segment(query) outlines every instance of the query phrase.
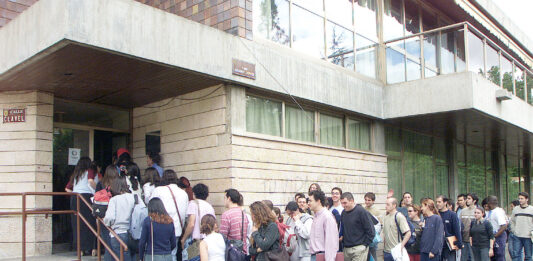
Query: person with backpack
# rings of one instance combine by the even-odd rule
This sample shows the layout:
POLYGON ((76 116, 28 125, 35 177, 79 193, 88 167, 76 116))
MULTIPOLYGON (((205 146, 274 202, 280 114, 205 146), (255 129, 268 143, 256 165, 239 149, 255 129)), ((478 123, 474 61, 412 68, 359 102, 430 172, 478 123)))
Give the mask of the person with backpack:
POLYGON ((130 249, 130 253, 132 257, 132 260, 137 260, 137 255, 139 252, 138 246, 142 231, 142 224, 145 219, 148 215, 148 211, 146 206, 141 198, 137 194, 133 194, 134 198, 134 208, 132 214, 130 227, 129 231, 130 237, 130 241, 128 247, 130 249))
POLYGON ((384 261, 394 261, 394 259, 391 251, 395 248, 399 248, 402 252, 407 244, 411 237, 411 230, 406 217, 397 210, 398 204, 397 198, 389 197, 386 202, 386 214, 383 220, 383 224, 384 256, 384 261))
POLYGON ((436 205, 443 222, 445 235, 444 236, 445 243, 443 245, 443 249, 441 259, 448 261, 456 261, 456 260, 460 254, 458 250, 462 249, 462 242, 461 223, 458 218, 456 213, 450 210, 447 205, 449 199, 443 195, 439 195, 436 199, 436 205))
POLYGON ((225 206, 227 210, 221 215, 219 232, 228 240, 235 246, 240 249, 245 253, 248 253, 248 246, 246 238, 248 234, 248 226, 249 222, 244 212, 239 204, 242 199, 241 194, 237 190, 233 189, 227 189, 225 192, 225 206))
POLYGON ((226 245, 225 241, 223 237, 220 233, 216 232, 218 229, 215 216, 211 214, 205 214, 201 219, 200 232, 206 237, 199 243, 200 255, 200 261, 225 261, 225 257, 226 245))
POLYGON ((420 242, 420 261, 440 261, 440 256, 443 248, 444 240, 443 236, 438 236, 444 234, 444 226, 442 220, 437 211, 433 200, 427 198, 422 201, 421 206, 421 210, 424 217, 423 228, 421 237, 420 242))
MULTIPOLYGON (((291 255, 290 258, 291 261, 311 261, 310 244, 309 246, 310 233, 313 221, 313 217, 300 209, 298 205, 295 201, 292 201, 287 204, 285 211, 288 216, 286 224, 292 228, 297 239, 295 248, 292 252, 288 250, 291 255)), ((291 243, 289 244, 294 244, 291 237, 291 239, 287 241, 291 243)))
POLYGON ((341 229, 343 237, 342 239, 344 248, 344 261, 366 261, 368 256, 369 246, 373 241, 375 233, 373 218, 370 213, 365 210, 361 205, 355 203, 353 195, 349 192, 345 192, 340 196, 340 200, 344 209, 341 215, 341 229))
POLYGON ((142 232, 139 241, 139 256, 141 261, 149 261, 153 260, 164 261, 170 261, 173 259, 171 254, 173 249, 177 247, 177 245, 174 228, 173 219, 168 214, 161 199, 157 198, 152 198, 148 204, 148 217, 145 218, 142 224, 142 232))
MULTIPOLYGON (((104 219, 104 224, 112 229, 122 241, 128 245, 130 244, 128 232, 130 228, 131 218, 134 207, 135 201, 134 197, 129 190, 125 177, 121 177, 114 180, 111 186, 111 192, 113 196, 110 200, 104 219)), ((120 256, 120 243, 110 232, 110 246, 115 255, 120 256)), ((129 248, 128 251, 124 251, 124 260, 127 261, 132 260, 132 254, 129 248)), ((106 251, 105 260, 113 260, 111 255, 106 251)))
POLYGON ((267 255, 273 254, 281 248, 280 239, 280 234, 276 223, 277 219, 273 212, 263 203, 258 200, 250 205, 251 214, 254 225, 252 229, 252 238, 249 250, 250 255, 254 257, 256 261, 260 261, 271 260, 267 255))
POLYGON ((407 206, 409 220, 413 225, 416 237, 415 239, 415 243, 407 247, 406 248, 409 255, 410 261, 420 261, 420 244, 422 231, 423 227, 422 226, 423 222, 421 218, 421 211, 419 206, 415 204, 411 205, 407 206))
MULTIPOLYGON (((118 177, 118 173, 114 165, 110 165, 106 168, 103 179, 96 185, 96 191, 94 195, 93 210, 93 215, 96 217, 104 218, 108 207, 109 202, 112 196, 111 191, 111 186, 114 180, 118 177)), ((103 239, 105 243, 109 245, 110 239, 108 230, 104 228, 100 230, 100 235, 103 239)))
POLYGON ((493 245, 494 247, 494 236, 492 224, 487 220, 483 219, 485 212, 482 207, 477 207, 474 211, 474 215, 475 219, 471 223, 469 231, 469 239, 471 246, 473 257, 473 261, 489 261, 490 257, 494 256, 493 245))

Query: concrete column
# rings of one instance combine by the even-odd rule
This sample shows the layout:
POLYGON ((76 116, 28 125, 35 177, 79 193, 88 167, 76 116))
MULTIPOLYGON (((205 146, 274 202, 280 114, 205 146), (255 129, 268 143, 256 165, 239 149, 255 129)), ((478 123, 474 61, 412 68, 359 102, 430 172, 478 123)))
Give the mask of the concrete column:
POLYGON ((385 154, 386 154, 385 139, 385 128, 383 122, 378 121, 374 121, 372 131, 372 139, 373 137, 372 144, 372 151, 376 153, 385 154))
MULTIPOLYGON (((0 183, 0 192, 27 192, 32 191, 49 192, 53 190, 52 182, 53 110, 53 95, 36 91, 26 91, 22 92, 0 92, 0 108, 5 112, 9 109, 26 109, 25 122, 8 123, 0 122, 0 183)), ((42 215, 28 217, 26 224, 26 252, 27 256, 38 255, 46 255, 51 254, 52 244, 52 219, 50 215, 47 219, 42 215)), ((20 257, 22 253, 22 216, 11 216, 9 217, 0 217, 0 239, 0 258, 9 257, 20 257)), ((0 211, 20 211, 22 206, 22 196, 17 196, 0 197, 0 211)), ((27 196, 26 209, 52 209, 52 197, 43 197, 27 196)))

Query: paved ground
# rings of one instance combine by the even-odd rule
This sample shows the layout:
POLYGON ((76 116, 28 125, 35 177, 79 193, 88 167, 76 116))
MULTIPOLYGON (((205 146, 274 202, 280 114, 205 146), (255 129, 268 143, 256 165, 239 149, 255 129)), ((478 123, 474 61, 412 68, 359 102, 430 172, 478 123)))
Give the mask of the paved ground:
MULTIPOLYGON (((65 252, 63 253, 59 253, 49 256, 29 257, 27 257, 26 261, 47 261, 51 260, 56 261, 68 261, 75 260, 77 259, 76 252, 65 252)), ((84 257, 82 255, 82 260, 85 261, 93 261, 97 260, 97 258, 88 256, 84 257)), ((17 258, 13 259, 5 259, 3 260, 10 261, 21 260, 20 258, 17 258)), ((102 255, 102 259, 103 261, 103 257, 102 255)))

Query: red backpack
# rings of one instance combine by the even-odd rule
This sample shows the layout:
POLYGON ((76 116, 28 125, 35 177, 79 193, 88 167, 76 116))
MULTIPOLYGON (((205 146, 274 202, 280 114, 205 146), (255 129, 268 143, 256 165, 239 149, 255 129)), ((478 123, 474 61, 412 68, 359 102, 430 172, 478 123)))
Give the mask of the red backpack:
POLYGON ((96 217, 104 218, 108 207, 109 201, 111 199, 112 195, 108 186, 107 188, 100 190, 94 194, 93 204, 92 207, 93 211, 93 215, 96 217))
POLYGON ((297 244, 297 238, 293 229, 289 226, 285 224, 278 222, 276 222, 280 236, 280 246, 283 246, 289 254, 290 255, 296 250, 297 244))

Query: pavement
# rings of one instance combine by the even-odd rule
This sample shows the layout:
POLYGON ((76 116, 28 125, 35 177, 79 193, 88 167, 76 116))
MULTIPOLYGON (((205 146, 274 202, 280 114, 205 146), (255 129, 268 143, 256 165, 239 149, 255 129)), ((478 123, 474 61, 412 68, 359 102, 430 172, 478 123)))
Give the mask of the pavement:
MULTIPOLYGON (((48 256, 27 257, 26 260, 29 261, 47 261, 51 260, 56 261, 68 261, 77 260, 77 257, 76 252, 61 252, 63 253, 58 253, 48 256)), ((96 261, 98 257, 86 256, 82 256, 82 260, 85 261, 96 261)), ((20 256, 19 258, 9 259, 3 259, 1 260, 12 261, 17 261, 21 260, 20 256)), ((102 259, 103 261, 103 257, 102 255, 102 259)))

